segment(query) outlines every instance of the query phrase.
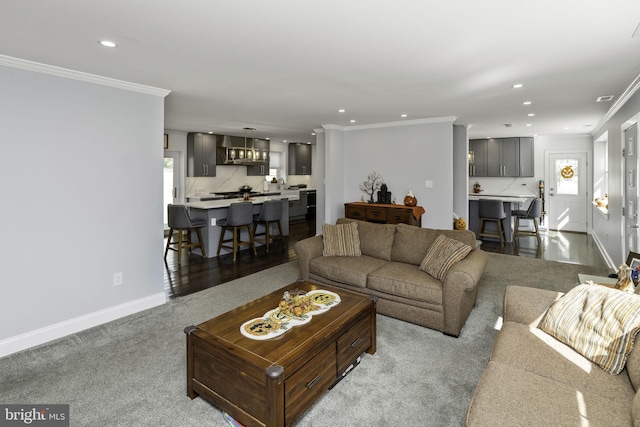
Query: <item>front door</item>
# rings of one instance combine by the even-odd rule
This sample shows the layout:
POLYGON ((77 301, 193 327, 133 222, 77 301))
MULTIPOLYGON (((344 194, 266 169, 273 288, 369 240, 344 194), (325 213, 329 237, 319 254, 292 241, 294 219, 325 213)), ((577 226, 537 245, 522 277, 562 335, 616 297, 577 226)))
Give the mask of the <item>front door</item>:
POLYGON ((638 235, 638 180, 637 171, 638 167, 637 140, 637 123, 624 130, 624 148, 625 188, 624 192, 625 202, 625 253, 634 252, 640 252, 638 245, 639 240, 638 235))
POLYGON ((587 167, 587 153, 553 153, 548 155, 548 170, 549 202, 547 210, 549 225, 550 229, 562 231, 587 232, 587 202, 588 198, 587 189, 588 172, 587 167))

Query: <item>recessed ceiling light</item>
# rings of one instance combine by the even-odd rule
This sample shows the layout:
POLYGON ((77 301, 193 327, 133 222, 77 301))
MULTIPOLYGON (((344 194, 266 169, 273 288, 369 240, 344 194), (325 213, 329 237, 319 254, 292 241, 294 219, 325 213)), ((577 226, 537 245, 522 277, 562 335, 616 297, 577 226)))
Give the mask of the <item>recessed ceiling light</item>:
POLYGON ((406 118, 407 116, 407 114, 401 114, 402 119, 403 118, 406 118))
POLYGON ((209 131, 208 134, 213 134, 214 132, 213 131, 209 131))
POLYGON ((534 117, 535 115, 535 113, 530 113, 529 112, 528 117, 534 117))
POLYGON ((311 135, 314 136, 317 134, 314 132, 312 132, 311 135))
POLYGON ((569 130, 571 128, 567 127, 562 128, 565 130, 569 130))
POLYGON ((338 111, 339 113, 343 113, 347 110, 343 109, 339 109, 338 111))
POLYGON ((596 102, 600 103, 605 102, 611 102, 614 98, 616 96, 612 95, 608 95, 604 96, 599 96, 596 100, 596 102))
POLYGON ((526 124, 526 127, 531 127, 532 125, 533 124, 530 123, 526 124))
POLYGON ((525 101, 524 100, 523 105, 530 105, 533 103, 530 101, 525 101))
POLYGON ((283 140, 283 143, 287 143, 287 140, 283 140))
POLYGON ((350 123, 354 123, 357 121, 355 119, 351 119, 350 122, 350 123))
POLYGON ((515 88, 521 88, 525 85, 521 83, 516 83, 518 84, 514 84, 510 87, 515 88))
POLYGON ((117 43, 114 42, 109 40, 101 40, 100 39, 99 44, 105 47, 114 48, 118 46, 117 43))

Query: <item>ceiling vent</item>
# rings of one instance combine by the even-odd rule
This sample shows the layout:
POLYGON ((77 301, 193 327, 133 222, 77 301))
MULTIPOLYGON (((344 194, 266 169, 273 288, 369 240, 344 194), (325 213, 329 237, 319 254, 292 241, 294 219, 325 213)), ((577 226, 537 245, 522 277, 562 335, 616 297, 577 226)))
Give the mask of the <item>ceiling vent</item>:
POLYGON ((610 102, 614 99, 615 95, 608 95, 606 96, 601 96, 596 99, 596 102, 601 103, 606 102, 610 102))

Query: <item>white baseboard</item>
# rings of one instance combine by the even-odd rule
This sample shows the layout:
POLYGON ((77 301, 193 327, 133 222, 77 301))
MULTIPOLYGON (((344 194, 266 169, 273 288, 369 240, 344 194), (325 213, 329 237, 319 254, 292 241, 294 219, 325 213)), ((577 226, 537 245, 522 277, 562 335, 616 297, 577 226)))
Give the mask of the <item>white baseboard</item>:
POLYGON ((166 294, 163 292, 95 312, 38 329, 13 337, 0 341, 0 357, 2 357, 75 333, 145 310, 161 305, 166 303, 166 294))
POLYGON ((604 259, 607 264, 612 270, 617 271, 618 267, 613 261, 606 250, 606 249, 602 243, 599 239, 596 233, 592 233, 591 235, 593 238, 604 259))

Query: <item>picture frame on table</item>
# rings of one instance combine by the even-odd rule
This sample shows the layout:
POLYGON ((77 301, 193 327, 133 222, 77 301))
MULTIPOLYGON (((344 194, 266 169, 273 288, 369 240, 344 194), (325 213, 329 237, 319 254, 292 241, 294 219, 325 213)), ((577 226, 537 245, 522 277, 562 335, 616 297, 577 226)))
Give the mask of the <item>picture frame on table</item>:
POLYGON ((640 267, 640 254, 633 252, 630 251, 627 258, 626 263, 632 270, 634 270, 638 267, 640 267))

